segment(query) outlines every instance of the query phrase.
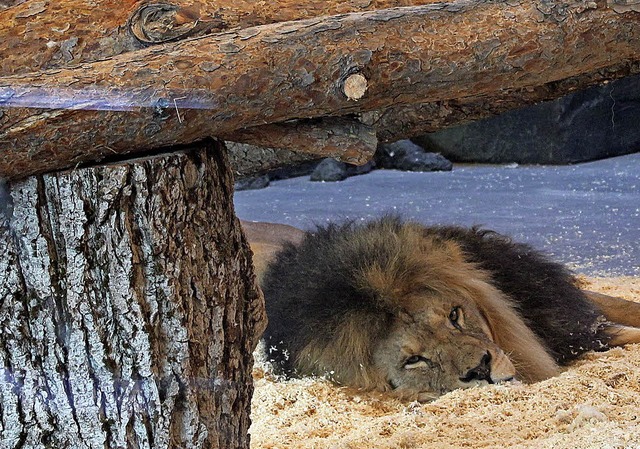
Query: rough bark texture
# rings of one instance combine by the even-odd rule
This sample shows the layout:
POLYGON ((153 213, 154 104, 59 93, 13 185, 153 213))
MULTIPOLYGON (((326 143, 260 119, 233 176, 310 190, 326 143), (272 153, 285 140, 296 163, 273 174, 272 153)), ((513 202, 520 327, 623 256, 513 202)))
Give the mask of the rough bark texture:
POLYGON ((640 52, 640 16, 635 12, 617 13, 603 1, 512 1, 460 0, 451 2, 266 25, 178 43, 167 44, 70 69, 0 78, 0 103, 6 106, 0 119, 0 175, 13 178, 124 152, 195 140, 208 135, 224 135, 242 128, 290 120, 382 110, 394 106, 487 95, 507 89, 525 89, 638 59, 640 52), (355 75, 364 75, 368 86, 361 99, 353 101, 345 93, 345 82, 355 75))
POLYGON ((271 170, 287 166, 309 163, 312 161, 319 161, 318 157, 309 154, 274 148, 266 148, 262 146, 254 146, 249 144, 232 142, 225 142, 229 150, 229 155, 236 179, 250 177, 264 174, 271 170))
POLYGON ((319 157, 332 157, 351 164, 364 164, 373 157, 378 143, 375 130, 355 119, 339 118, 323 118, 325 119, 306 120, 282 124, 265 125, 243 129, 222 137, 229 140, 256 145, 261 147, 283 149, 287 150, 304 149, 302 152, 315 155, 319 157))
POLYGON ((216 142, 204 149, 134 162, 33 177, 10 186, 13 208, 4 208, 0 230, 0 392, 0 448, 248 448, 249 405, 252 391, 252 350, 264 326, 262 297, 256 288, 247 245, 233 212, 231 176, 225 155, 216 142))
POLYGON ((17 74, 103 59, 154 44, 225 31, 230 29, 360 11, 434 3, 439 0, 280 0, 272 2, 249 0, 202 0, 198 2, 183 0, 148 2, 137 0, 68 0, 52 2, 40 1, 6 1, 0 1, 0 75, 17 74))

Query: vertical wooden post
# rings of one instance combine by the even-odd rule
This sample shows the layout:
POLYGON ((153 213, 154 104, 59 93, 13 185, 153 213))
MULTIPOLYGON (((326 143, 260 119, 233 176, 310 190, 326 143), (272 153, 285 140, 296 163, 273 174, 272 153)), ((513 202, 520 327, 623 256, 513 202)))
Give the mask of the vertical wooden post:
POLYGON ((252 352, 265 323, 263 299, 256 285, 247 245, 233 210, 231 174, 223 145, 210 141, 191 151, 166 156, 32 177, 8 186, 12 202, 2 209, 0 228, 0 409, 0 448, 248 448, 252 352))

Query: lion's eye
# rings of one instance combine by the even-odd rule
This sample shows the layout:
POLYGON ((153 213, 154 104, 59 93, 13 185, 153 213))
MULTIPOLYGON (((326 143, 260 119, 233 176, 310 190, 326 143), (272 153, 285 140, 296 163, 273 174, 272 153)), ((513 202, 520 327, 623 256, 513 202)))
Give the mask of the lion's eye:
POLYGON ((460 323, 462 316, 462 311, 461 307, 457 306, 450 311, 449 318, 450 322, 456 327, 460 327, 460 323))
POLYGON ((418 355, 414 355, 407 358, 404 363, 404 369, 412 369, 425 366, 429 366, 431 364, 430 360, 422 356, 418 355))

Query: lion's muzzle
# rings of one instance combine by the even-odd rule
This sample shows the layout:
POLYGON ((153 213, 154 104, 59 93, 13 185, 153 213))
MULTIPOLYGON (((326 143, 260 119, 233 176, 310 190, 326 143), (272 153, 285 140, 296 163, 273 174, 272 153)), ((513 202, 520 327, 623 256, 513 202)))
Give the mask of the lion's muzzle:
POLYGON ((487 351, 482 358, 479 364, 475 367, 471 369, 466 373, 464 377, 460 377, 460 380, 464 382, 479 381, 486 381, 489 383, 494 383, 491 378, 491 354, 487 351))

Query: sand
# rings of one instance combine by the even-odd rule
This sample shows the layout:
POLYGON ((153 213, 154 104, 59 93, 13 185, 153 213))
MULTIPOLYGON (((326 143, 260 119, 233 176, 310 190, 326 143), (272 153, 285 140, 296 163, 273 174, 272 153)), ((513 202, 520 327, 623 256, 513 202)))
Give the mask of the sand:
MULTIPOLYGON (((336 386, 322 379, 279 380, 269 373, 268 364, 258 363, 254 371, 256 387, 252 408, 251 449, 315 448, 319 449, 408 448, 640 448, 640 344, 601 353, 589 353, 558 376, 540 383, 528 385, 520 384, 496 385, 452 392, 431 403, 405 403, 377 394, 354 391, 336 386)), ((640 278, 633 277, 583 279, 585 288, 640 302, 640 278)))

